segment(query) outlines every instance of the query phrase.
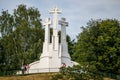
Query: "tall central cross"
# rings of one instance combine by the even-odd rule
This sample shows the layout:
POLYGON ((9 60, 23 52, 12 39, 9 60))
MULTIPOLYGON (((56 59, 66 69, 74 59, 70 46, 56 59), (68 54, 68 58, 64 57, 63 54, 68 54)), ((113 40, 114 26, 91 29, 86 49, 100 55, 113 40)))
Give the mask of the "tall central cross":
POLYGON ((50 12, 52 15, 53 13, 53 33, 52 40, 53 50, 54 50, 58 51, 59 43, 58 30, 58 14, 62 13, 61 12, 61 10, 60 10, 56 7, 54 7, 50 12))
POLYGON ((53 13, 53 36, 58 36, 58 29, 57 31, 58 27, 58 14, 59 14, 63 11, 60 10, 56 7, 54 7, 50 12, 52 15, 53 13))

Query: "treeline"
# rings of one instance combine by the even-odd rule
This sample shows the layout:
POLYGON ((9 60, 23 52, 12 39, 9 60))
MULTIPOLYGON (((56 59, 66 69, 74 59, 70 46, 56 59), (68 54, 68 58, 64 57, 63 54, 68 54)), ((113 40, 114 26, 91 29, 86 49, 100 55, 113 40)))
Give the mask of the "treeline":
POLYGON ((14 11, 12 15, 7 11, 9 10, 2 10, 0 17, 0 35, 1 33, 0 40, 0 71, 11 70, 16 69, 20 69, 20 66, 26 63, 29 63, 34 61, 40 58, 39 57, 39 56, 42 50, 42 46, 44 35, 44 31, 42 27, 42 25, 40 19, 40 13, 37 8, 29 7, 31 8, 26 8, 26 5, 19 5, 17 9, 14 9, 14 11))
POLYGON ((108 73, 120 74, 120 22, 118 20, 114 19, 107 19, 105 20, 90 20, 85 27, 80 27, 82 28, 82 32, 77 36, 77 42, 75 46, 75 53, 73 55, 74 60, 75 60, 81 64, 88 67, 94 69, 92 70, 100 71, 108 73))

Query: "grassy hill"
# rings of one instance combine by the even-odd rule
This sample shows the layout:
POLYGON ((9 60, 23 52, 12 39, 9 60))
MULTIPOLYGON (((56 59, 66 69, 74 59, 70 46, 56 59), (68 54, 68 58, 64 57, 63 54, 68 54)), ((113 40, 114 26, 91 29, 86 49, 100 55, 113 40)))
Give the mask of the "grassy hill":
POLYGON ((40 74, 35 74, 23 75, 25 76, 21 75, 15 76, 10 76, 0 77, 0 80, 50 80, 50 78, 51 76, 57 74, 55 73, 44 73, 40 74))
MULTIPOLYGON (((0 77, 0 80, 50 80, 50 78, 53 74, 54 75, 58 73, 42 73, 40 74, 35 74, 23 75, 9 76, 0 77)), ((116 79, 107 78, 103 78, 103 80, 114 80, 116 79)), ((94 79, 89 79, 92 80, 94 79)), ((65 80, 67 80, 66 78, 65 80)))

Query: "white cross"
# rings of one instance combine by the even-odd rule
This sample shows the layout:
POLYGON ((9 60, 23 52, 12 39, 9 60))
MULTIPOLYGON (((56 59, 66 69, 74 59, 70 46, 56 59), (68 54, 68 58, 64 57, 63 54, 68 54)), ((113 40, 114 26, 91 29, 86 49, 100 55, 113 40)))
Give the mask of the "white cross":
POLYGON ((45 21, 44 26, 48 26, 52 23, 51 22, 50 18, 46 18, 45 21))
POLYGON ((65 18, 61 18, 61 20, 59 22, 60 25, 66 27, 64 26, 68 26, 68 21, 67 23, 65 18))
MULTIPOLYGON (((53 26, 53 36, 58 36, 58 14, 62 13, 61 12, 61 10, 60 10, 56 7, 55 7, 49 12, 53 14, 53 22, 52 20, 53 24, 52 22, 53 26)), ((56 41, 58 40, 53 40, 56 41)), ((55 41, 55 43, 56 43, 56 42, 55 41)))
POLYGON ((59 10, 55 5, 55 9, 54 7, 50 12, 50 13, 55 14, 59 13, 57 14, 59 14, 63 11, 59 10))

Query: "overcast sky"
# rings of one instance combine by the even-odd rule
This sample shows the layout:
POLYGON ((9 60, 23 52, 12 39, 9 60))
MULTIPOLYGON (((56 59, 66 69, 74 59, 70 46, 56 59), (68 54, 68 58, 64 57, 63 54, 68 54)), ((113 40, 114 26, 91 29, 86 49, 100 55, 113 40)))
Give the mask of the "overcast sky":
POLYGON ((26 7, 33 7, 38 8, 39 12, 40 10, 41 16, 41 18, 44 22, 44 19, 48 17, 52 18, 52 16, 53 15, 49 14, 49 10, 50 10, 55 6, 57 6, 61 11, 62 9, 62 14, 59 15, 59 20, 61 17, 65 17, 66 19, 69 23, 69 27, 67 27, 67 34, 71 36, 72 39, 76 38, 76 37, 81 31, 80 27, 85 26, 88 21, 92 19, 104 19, 108 18, 111 19, 115 18, 119 20, 120 20, 120 0, 0 0, 0 11, 1 13, 2 9, 7 10, 12 14, 13 13, 13 9, 18 8, 16 7, 20 4, 24 4, 28 6, 26 7))

